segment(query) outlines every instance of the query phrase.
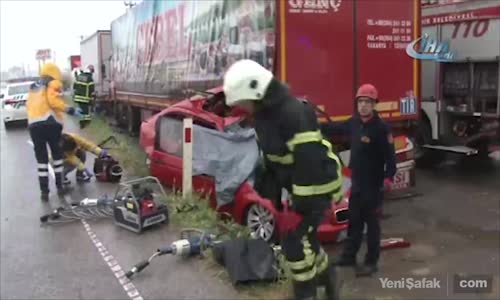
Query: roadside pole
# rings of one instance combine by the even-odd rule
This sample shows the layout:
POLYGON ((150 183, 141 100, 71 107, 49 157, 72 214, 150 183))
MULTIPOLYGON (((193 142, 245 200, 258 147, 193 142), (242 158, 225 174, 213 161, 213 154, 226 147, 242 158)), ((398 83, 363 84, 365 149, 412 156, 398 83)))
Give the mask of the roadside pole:
POLYGON ((183 171, 182 184, 182 188, 183 198, 186 199, 192 195, 192 144, 193 136, 192 127, 193 125, 192 118, 183 118, 183 162, 182 167, 183 171))

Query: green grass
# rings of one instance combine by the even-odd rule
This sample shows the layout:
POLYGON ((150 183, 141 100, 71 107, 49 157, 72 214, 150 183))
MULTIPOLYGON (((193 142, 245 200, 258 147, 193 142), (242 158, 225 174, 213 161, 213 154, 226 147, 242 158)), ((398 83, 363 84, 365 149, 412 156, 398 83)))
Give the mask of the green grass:
MULTIPOLYGON (((180 192, 168 191, 167 199, 163 201, 168 204, 170 211, 171 226, 175 229, 194 228, 207 231, 216 235, 221 239, 227 239, 241 237, 249 237, 249 231, 247 227, 233 222, 230 216, 220 214, 210 207, 208 200, 195 193, 187 199, 183 198, 180 192), (187 204, 196 208, 187 212, 179 212, 176 208, 187 204)), ((106 119, 100 116, 95 116, 88 127, 82 130, 82 135, 97 143, 112 135, 118 140, 118 146, 110 142, 109 147, 115 148, 108 151, 119 161, 123 168, 127 177, 141 177, 150 175, 146 163, 146 155, 138 143, 137 138, 133 138, 124 133, 117 132, 107 123, 106 119)), ((289 283, 286 279, 281 279, 275 283, 258 283, 236 287, 242 294, 260 299, 281 299, 288 297, 289 283)), ((208 259, 203 260, 203 268, 212 273, 217 278, 226 284, 230 282, 227 272, 218 265, 208 252, 208 259)), ((280 265, 283 265, 283 260, 280 255, 280 265)))
POLYGON ((114 136, 118 142, 117 146, 113 141, 107 142, 109 143, 104 146, 112 148, 108 152, 119 161, 128 175, 133 175, 135 177, 140 177, 147 176, 149 173, 146 163, 146 154, 140 147, 136 138, 133 138, 125 134, 115 132, 102 116, 95 116, 89 126, 82 131, 84 136, 91 137, 96 144, 104 140, 110 136, 114 136))

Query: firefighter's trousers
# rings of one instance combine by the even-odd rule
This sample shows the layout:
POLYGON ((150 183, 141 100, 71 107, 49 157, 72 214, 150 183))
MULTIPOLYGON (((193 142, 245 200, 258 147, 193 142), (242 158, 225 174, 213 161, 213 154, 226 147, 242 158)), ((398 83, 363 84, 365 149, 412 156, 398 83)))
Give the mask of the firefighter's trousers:
POLYGON ((349 217, 348 238, 347 238, 343 254, 342 254, 345 259, 354 260, 361 246, 364 226, 366 223, 367 229, 367 252, 364 263, 371 265, 376 265, 378 262, 380 254, 380 243, 381 233, 380 218, 383 196, 383 192, 374 191, 373 193, 364 193, 354 192, 349 199, 349 217))
POLYGON ((54 121, 52 122, 42 122, 31 124, 29 130, 34 147, 35 154, 38 165, 37 166, 40 189, 42 193, 49 193, 49 167, 48 169, 49 157, 47 147, 47 143, 50 148, 53 160, 53 169, 57 188, 62 190, 63 184, 63 152, 60 147, 60 143, 62 131, 62 125, 54 121))
POLYGON ((75 99, 75 101, 78 105, 81 110, 82 110, 81 115, 79 122, 82 129, 84 127, 92 120, 91 109, 92 100, 87 100, 75 99))
POLYGON ((325 209, 331 204, 331 196, 321 196, 314 199, 308 199, 304 201, 296 201, 293 205, 293 210, 302 215, 303 219, 296 229, 285 234, 282 241, 282 247, 293 282, 295 297, 297 299, 304 299, 316 297, 316 279, 324 273, 328 271, 328 256, 322 248, 317 237, 317 230, 319 225, 323 218, 325 209))

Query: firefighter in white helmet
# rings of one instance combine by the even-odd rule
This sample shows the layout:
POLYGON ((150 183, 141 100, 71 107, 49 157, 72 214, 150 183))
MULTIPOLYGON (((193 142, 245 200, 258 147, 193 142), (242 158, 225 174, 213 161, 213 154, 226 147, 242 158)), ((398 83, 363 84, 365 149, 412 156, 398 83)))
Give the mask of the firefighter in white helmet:
POLYGON ((291 95, 287 87, 273 76, 271 72, 252 60, 240 60, 232 65, 225 74, 223 88, 228 106, 238 106, 254 117, 256 130, 260 145, 265 156, 266 171, 273 172, 278 184, 289 191, 292 196, 292 209, 304 218, 294 231, 287 232, 283 237, 282 246, 293 281, 295 299, 315 299, 317 286, 325 286, 328 299, 338 299, 338 289, 335 283, 335 267, 330 264, 327 255, 321 247, 317 237, 317 229, 324 215, 324 210, 330 206, 332 200, 341 201, 341 164, 338 158, 332 151, 332 145, 322 137, 314 108, 308 103, 300 100, 291 95))

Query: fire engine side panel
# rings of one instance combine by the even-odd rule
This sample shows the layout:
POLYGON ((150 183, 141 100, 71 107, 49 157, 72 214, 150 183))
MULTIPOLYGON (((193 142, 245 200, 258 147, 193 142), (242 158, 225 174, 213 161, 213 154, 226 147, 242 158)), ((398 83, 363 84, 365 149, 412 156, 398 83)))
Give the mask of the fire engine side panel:
POLYGON ((286 37, 284 44, 280 44, 280 53, 285 52, 286 61, 280 60, 281 68, 286 67, 286 76, 282 77, 290 86, 295 95, 304 97, 314 103, 327 112, 329 116, 334 116, 338 119, 347 118, 352 112, 354 70, 353 25, 353 1, 332 1, 339 4, 338 7, 331 6, 330 1, 324 1, 326 6, 310 5, 303 1, 286 1, 284 14, 285 18, 280 23, 280 34, 284 33, 286 37))
MULTIPOLYGON (((434 60, 425 60, 421 62, 422 71, 421 72, 421 82, 422 86, 421 90, 422 96, 422 101, 428 101, 438 98, 438 83, 439 75, 438 77, 439 64, 434 60)), ((438 26, 428 26, 422 28, 422 35, 428 34, 430 38, 431 37, 438 37, 438 26)))
POLYGON ((441 24, 441 40, 446 40, 450 41, 450 48, 454 53, 454 60, 461 61, 468 59, 475 60, 495 60, 500 54, 500 19, 484 19, 468 22, 460 22, 449 24, 441 24))
POLYGON ((384 1, 357 1, 356 11, 357 15, 357 59, 358 85, 365 83, 372 83, 378 88, 380 101, 378 110, 383 117, 395 120, 406 119, 417 119, 419 112, 418 100, 420 96, 419 87, 419 62, 406 54, 406 46, 420 36, 419 19, 420 0, 402 0, 398 1, 386 0, 384 1))

